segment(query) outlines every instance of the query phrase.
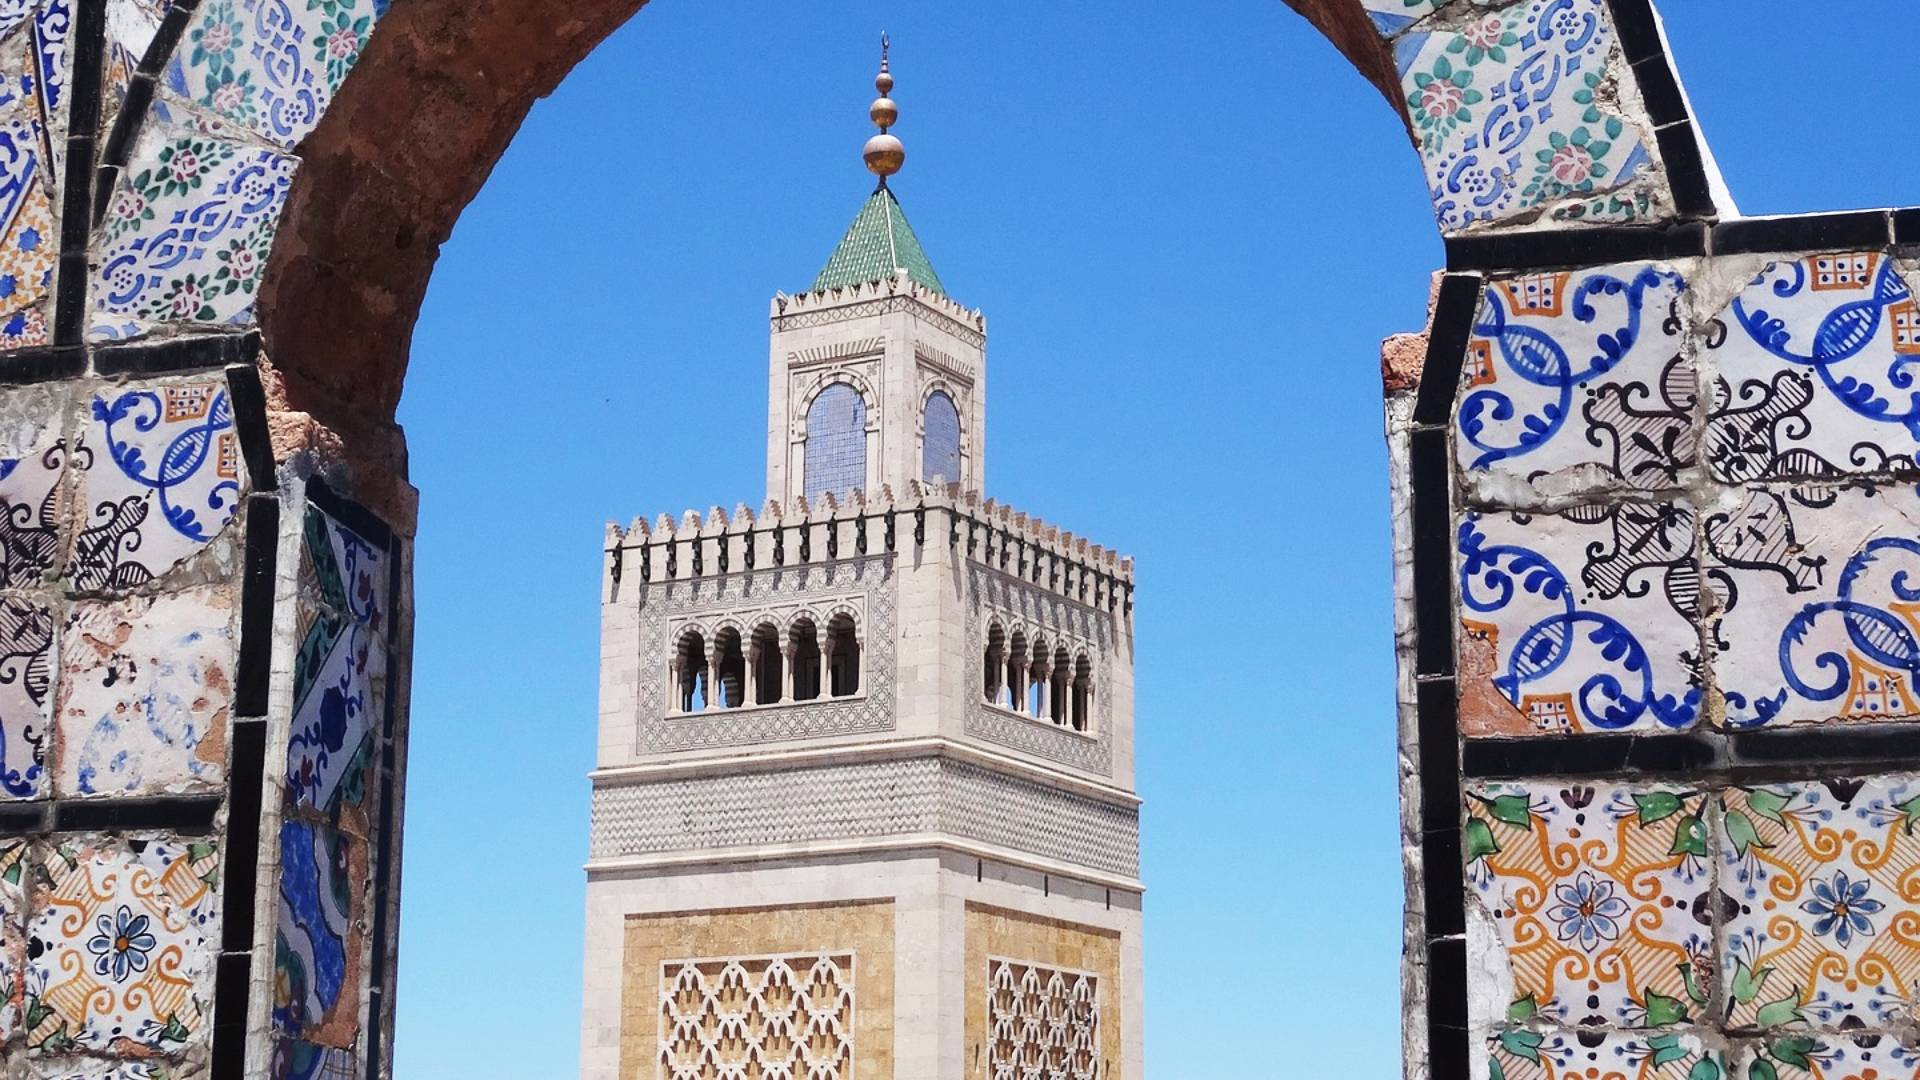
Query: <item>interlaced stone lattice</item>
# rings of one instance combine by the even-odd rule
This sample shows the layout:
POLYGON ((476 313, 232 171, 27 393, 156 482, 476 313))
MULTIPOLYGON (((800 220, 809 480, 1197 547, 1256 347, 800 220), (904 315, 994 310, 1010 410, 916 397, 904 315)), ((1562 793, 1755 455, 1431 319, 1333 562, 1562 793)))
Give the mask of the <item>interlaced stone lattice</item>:
POLYGON ((853 1080, 854 956, 850 953, 811 953, 773 957, 666 961, 662 966, 659 1080, 853 1080))
POLYGON ((1097 1080, 1100 1075, 1098 982, 1095 976, 1006 960, 989 961, 987 996, 989 1080, 1097 1080))

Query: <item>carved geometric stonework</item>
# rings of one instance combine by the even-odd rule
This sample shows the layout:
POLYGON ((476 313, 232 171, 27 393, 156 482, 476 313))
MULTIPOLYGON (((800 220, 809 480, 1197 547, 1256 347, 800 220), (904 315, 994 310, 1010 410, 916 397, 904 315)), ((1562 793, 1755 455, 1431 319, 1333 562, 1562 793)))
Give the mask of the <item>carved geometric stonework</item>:
POLYGON ((996 958, 989 960, 986 991, 989 1028, 987 1059, 991 1080, 1096 1080, 1100 1077, 1098 979, 1089 974, 996 958))
POLYGON ((851 952, 747 958, 671 960, 662 964, 660 977, 659 1080, 802 1077, 812 1080, 851 1080, 854 1075, 855 959, 851 952))

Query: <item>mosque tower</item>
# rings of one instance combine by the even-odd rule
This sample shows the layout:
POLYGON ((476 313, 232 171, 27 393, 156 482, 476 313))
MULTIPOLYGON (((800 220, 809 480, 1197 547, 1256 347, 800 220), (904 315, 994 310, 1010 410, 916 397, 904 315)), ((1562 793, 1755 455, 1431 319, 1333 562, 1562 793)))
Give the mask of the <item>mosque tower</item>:
POLYGON ((581 1073, 590 1080, 671 1080, 787 1076, 857 1080, 1136 1080, 1142 1072, 1141 888, 1133 752, 1132 560, 979 495, 984 479, 985 317, 949 296, 889 184, 905 162, 884 39, 865 163, 879 182, 808 289, 772 300, 766 502, 608 528, 603 586, 599 743, 592 787, 581 1073))

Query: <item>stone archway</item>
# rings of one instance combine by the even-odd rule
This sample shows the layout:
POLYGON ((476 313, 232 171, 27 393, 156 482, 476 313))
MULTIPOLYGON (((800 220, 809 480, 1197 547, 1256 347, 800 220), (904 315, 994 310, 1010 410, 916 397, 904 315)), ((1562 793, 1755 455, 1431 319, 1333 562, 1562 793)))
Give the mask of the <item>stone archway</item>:
MULTIPOLYGON (((405 769, 410 505, 403 440, 393 423, 416 312, 441 245, 534 101, 640 5, 632 0, 529 5, 482 0, 199 0, 37 1, 0 12, 0 60, 31 76, 33 92, 0 105, 10 282, 0 355, 0 496, 7 508, 0 620, 10 678, 0 678, 0 783, 14 800, 0 806, 0 893, 0 941, 33 939, 21 979, 21 1041, 82 1071, 112 1057, 160 1055, 213 1075, 384 1075, 388 1068, 400 783, 405 769), (162 742, 94 721, 167 695, 191 701, 162 742), (105 957, 98 990, 138 1017, 133 1031, 109 1030, 60 992, 105 957), (142 981, 154 948, 178 958, 164 994, 142 981)), ((1684 264, 1687 273, 1752 275, 1758 254, 1829 253, 1821 288, 1868 290, 1900 355, 1920 346, 1893 249, 1920 239, 1913 212, 1733 222, 1646 0, 1288 0, 1351 60, 1409 130, 1449 253, 1431 334, 1388 349, 1388 383, 1402 584, 1406 844, 1414 891, 1408 925, 1408 1075, 1461 1076, 1491 1053, 1516 1076, 1585 1017, 1486 1017, 1467 1003, 1506 959, 1454 866, 1530 811, 1487 786, 1569 774, 1621 788, 1651 775, 1735 786, 1750 774, 1811 776, 1858 763, 1858 743, 1783 742, 1693 729, 1574 740, 1519 737, 1490 622, 1456 635, 1456 510, 1617 518, 1636 497, 1677 487, 1611 481, 1514 494, 1454 469, 1459 385, 1489 379, 1501 330, 1479 319, 1488 278, 1544 319, 1573 271, 1608 264, 1684 264)), ((1673 607, 1688 630, 1718 633, 1697 552, 1666 564, 1673 607)), ((1808 458, 1781 453, 1769 482, 1906 475, 1895 451, 1886 472, 1828 462, 1834 473, 1796 474, 1808 458)), ((1716 314, 1674 310, 1671 335, 1693 350, 1716 314)), ((1742 481, 1723 477, 1688 487, 1685 498, 1723 497, 1742 481)), ((1694 428, 1717 422, 1692 399, 1669 410, 1694 428)), ((1920 763, 1907 742, 1873 752, 1920 763)))

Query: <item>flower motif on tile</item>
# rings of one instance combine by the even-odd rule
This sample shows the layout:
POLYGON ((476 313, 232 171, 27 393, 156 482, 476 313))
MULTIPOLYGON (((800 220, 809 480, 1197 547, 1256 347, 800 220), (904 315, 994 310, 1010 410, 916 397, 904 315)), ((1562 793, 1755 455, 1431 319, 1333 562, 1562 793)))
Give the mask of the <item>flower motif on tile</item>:
POLYGON ((1920 1080, 1920 1052, 1902 1045, 1896 1036, 1879 1034, 1829 1035, 1797 1033, 1778 1035, 1765 1041, 1755 1040, 1739 1046, 1741 1065, 1733 1075, 1743 1080, 1920 1080))
POLYGON ((1726 793, 1720 838, 1724 888, 1738 906, 1726 927, 1726 953, 1722 959, 1732 1026, 1770 1028, 1810 1025, 1821 1028, 1879 1027, 1906 1022, 1920 998, 1920 912, 1913 903, 1920 878, 1920 839, 1912 834, 1920 815, 1920 779, 1898 775, 1867 780, 1765 785, 1735 789, 1726 793))
POLYGON ((38 798, 45 790, 47 757, 52 708, 53 614, 47 607, 22 599, 9 597, 0 600, 0 800, 38 798))
POLYGON ((1732 482, 1834 478, 1844 474, 1911 473, 1920 439, 1920 391, 1912 388, 1914 364, 1920 363, 1920 309, 1890 256, 1868 252, 1815 256, 1768 264, 1715 323, 1706 344, 1713 380, 1713 406, 1708 417, 1707 460, 1717 478, 1732 482))
POLYGON ((206 546, 228 524, 240 504, 243 476, 231 400, 223 379, 216 379, 130 390, 92 398, 83 445, 86 468, 82 499, 87 516, 68 572, 76 589, 126 589, 145 583, 206 546))
POLYGON ((1468 514, 1458 531, 1462 622, 1461 725, 1469 735, 1509 735, 1606 730, 1687 728, 1697 722, 1702 695, 1697 634, 1690 619, 1698 609, 1698 573, 1693 561, 1692 514, 1675 504, 1649 503, 1587 508, 1562 515, 1468 514))
POLYGON ((187 47, 170 62, 166 72, 167 87, 181 97, 246 126, 280 147, 291 148, 311 131, 361 53, 386 5, 385 0, 216 0, 199 9, 188 32, 187 47))
MULTIPOLYGON (((1613 96, 1608 68, 1617 56, 1610 14, 1602 0, 1526 0, 1469 17, 1462 26, 1443 30, 1416 29, 1402 34, 1395 47, 1408 112, 1419 139, 1440 227, 1449 232, 1545 207, 1562 220, 1635 221, 1647 216, 1664 184, 1645 147, 1647 137, 1608 103, 1613 96)), ((1407 30, 1407 23, 1376 15, 1376 23, 1389 33, 1407 30)))
POLYGON ((364 913, 369 877, 366 844, 335 829, 289 820, 280 827, 282 863, 275 954, 275 975, 272 1019, 277 1030, 293 1039, 320 1045, 351 1047, 358 1033, 359 990, 365 941, 364 913))
POLYGON ((219 860, 213 845, 152 837, 40 846, 34 857, 33 914, 29 923, 24 1002, 28 1046, 43 1052, 173 1052, 202 1038, 210 1019, 212 979, 218 947, 215 877, 219 860))
POLYGON ((1695 397, 1693 368, 1681 354, 1685 282, 1677 272, 1660 266, 1617 266, 1582 274, 1546 273, 1496 280, 1487 287, 1469 344, 1456 420, 1458 460, 1472 483, 1479 474, 1525 479, 1544 494, 1563 494, 1600 487, 1651 489, 1674 486, 1696 459, 1691 413, 1695 397), (1582 398, 1579 417, 1572 416, 1577 392, 1582 398))
POLYGON ((90 335, 97 341, 137 336, 157 324, 183 322, 234 324, 249 322, 262 270, 297 161, 274 151, 248 148, 220 136, 150 123, 142 136, 141 147, 110 202, 106 220, 96 237, 97 297, 90 335), (250 256, 237 262, 231 253, 239 246, 250 256))
POLYGON ((289 742, 287 794, 290 805, 336 816, 350 808, 357 812, 341 824, 362 837, 367 833, 363 810, 367 794, 365 786, 383 716, 386 667, 386 647, 380 639, 386 614, 384 553, 317 508, 309 507, 305 521, 298 616, 300 648, 295 658, 293 730, 289 742))
POLYGON ((1469 885, 1497 927, 1515 983, 1510 1021, 1588 1026, 1664 1027, 1699 1019, 1710 998, 1714 960, 1708 913, 1713 891, 1704 793, 1620 786, 1570 787, 1557 784, 1503 784, 1468 789, 1464 844, 1469 885))
POLYGON ((222 588, 206 588, 109 602, 81 601, 71 609, 60 655, 64 676, 60 695, 57 788, 61 795, 178 793, 215 787, 222 781, 236 658, 231 605, 222 588))
POLYGON ((1675 1031, 1649 1035, 1624 1032, 1586 1033, 1516 1029, 1500 1033, 1489 1042, 1489 1080, 1571 1080, 1593 1077, 1615 1080, 1718 1080, 1727 1076, 1722 1056, 1708 1049, 1698 1035, 1675 1031))
POLYGON ((1808 488, 1750 492, 1736 511, 1709 513, 1705 530, 1708 541, 1707 577, 1720 598, 1712 631, 1716 680, 1725 699, 1726 722, 1733 727, 1833 721, 1852 722, 1887 720, 1920 715, 1915 689, 1920 670, 1920 594, 1909 581, 1920 567, 1920 495, 1905 487, 1808 488))

